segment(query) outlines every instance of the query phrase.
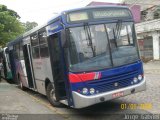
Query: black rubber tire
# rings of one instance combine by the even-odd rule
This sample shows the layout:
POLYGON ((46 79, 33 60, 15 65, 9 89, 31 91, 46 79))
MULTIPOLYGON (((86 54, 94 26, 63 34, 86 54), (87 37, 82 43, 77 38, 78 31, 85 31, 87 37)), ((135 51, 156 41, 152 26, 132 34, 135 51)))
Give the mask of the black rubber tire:
POLYGON ((55 107, 61 107, 63 105, 59 102, 55 100, 57 99, 54 99, 52 94, 55 94, 55 90, 53 85, 50 83, 47 85, 47 87, 46 91, 49 102, 55 107))

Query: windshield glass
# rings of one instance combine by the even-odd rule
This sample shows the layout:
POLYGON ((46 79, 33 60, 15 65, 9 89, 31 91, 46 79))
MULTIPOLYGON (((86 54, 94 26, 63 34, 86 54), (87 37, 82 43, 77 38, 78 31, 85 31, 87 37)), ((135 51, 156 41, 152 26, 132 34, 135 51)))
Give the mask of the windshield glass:
POLYGON ((85 71, 98 70, 106 68, 109 68, 126 64, 136 61, 138 58, 138 54, 137 49, 135 45, 136 42, 134 42, 133 37, 133 23, 131 22, 119 22, 115 23, 106 24, 92 25, 85 25, 81 27, 70 28, 69 31, 69 42, 68 46, 69 50, 68 54, 69 58, 69 70, 73 72, 80 72, 85 71))

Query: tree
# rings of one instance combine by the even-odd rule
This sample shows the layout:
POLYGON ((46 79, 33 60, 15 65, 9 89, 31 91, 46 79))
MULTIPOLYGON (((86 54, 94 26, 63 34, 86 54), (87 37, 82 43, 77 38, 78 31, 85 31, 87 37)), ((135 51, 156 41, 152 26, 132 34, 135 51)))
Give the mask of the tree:
POLYGON ((32 29, 37 26, 39 25, 35 22, 31 22, 27 21, 28 22, 24 23, 23 24, 25 28, 25 31, 28 31, 32 29))
POLYGON ((0 3, 0 46, 5 46, 7 42, 8 42, 16 38, 16 37, 24 32, 24 28, 20 21, 19 20, 20 16, 13 10, 8 9, 5 5, 1 5, 0 3))

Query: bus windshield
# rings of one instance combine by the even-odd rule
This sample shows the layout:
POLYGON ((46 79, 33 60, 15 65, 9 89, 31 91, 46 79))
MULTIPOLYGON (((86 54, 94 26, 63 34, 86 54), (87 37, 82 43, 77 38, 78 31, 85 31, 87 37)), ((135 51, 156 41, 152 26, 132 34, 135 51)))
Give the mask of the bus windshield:
POLYGON ((114 67, 132 63, 139 59, 138 52, 136 45, 134 29, 133 24, 133 22, 125 22, 119 21, 115 23, 102 24, 94 25, 86 25, 79 27, 69 28, 69 55, 68 53, 69 59, 69 70, 72 72, 83 72, 88 71, 99 70, 114 67))

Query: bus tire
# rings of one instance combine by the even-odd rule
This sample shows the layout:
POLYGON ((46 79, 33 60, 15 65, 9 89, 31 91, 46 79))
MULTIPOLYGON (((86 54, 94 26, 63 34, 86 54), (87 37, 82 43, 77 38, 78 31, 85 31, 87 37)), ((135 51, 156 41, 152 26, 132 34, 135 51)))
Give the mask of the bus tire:
POLYGON ((50 103, 55 107, 60 107, 63 105, 61 103, 56 100, 55 94, 55 90, 54 86, 50 83, 47 85, 46 94, 47 92, 47 97, 50 103))

